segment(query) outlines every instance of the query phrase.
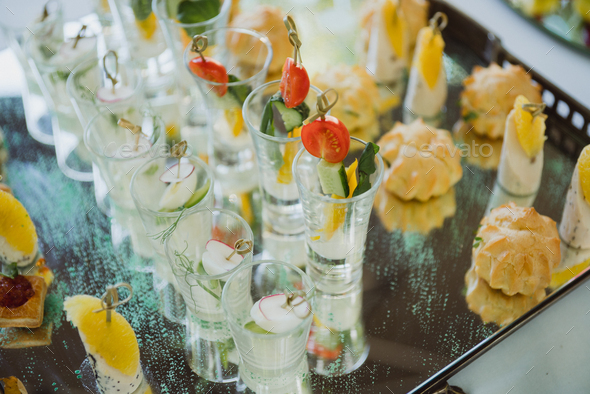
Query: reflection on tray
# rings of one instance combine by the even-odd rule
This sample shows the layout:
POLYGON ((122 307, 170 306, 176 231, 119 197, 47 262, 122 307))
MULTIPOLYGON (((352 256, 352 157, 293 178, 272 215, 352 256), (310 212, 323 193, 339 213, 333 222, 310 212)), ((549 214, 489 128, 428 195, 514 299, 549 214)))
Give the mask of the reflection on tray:
POLYGON ((431 230, 442 227, 445 219, 454 216, 456 211, 456 201, 454 188, 452 188, 446 193, 440 197, 432 198, 425 202, 413 201, 404 201, 390 193, 382 186, 378 191, 375 199, 374 208, 385 229, 390 232, 399 229, 403 231, 413 231, 425 234, 429 233, 431 230))
POLYGON ((468 153, 465 156, 466 162, 484 169, 497 169, 500 161, 503 139, 492 139, 480 136, 474 133, 470 124, 460 120, 453 127, 453 132, 455 140, 471 147, 465 151, 468 153))

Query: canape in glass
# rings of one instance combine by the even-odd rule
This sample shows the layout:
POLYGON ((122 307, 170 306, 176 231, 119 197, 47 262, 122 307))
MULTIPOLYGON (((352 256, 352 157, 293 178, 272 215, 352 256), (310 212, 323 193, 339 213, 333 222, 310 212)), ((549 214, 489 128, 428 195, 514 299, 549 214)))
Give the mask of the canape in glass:
MULTIPOLYGON (((375 155, 375 171, 370 177, 371 188, 356 197, 336 199, 322 193, 322 188, 318 176, 317 165, 320 159, 313 156, 303 148, 297 153, 293 163, 293 173, 296 180, 303 209, 305 224, 307 261, 307 271, 317 284, 327 291, 332 284, 351 283, 362 277, 362 265, 370 215, 376 193, 383 179, 384 165, 380 153, 375 155)), ((367 143, 355 137, 350 137, 350 149, 343 162, 346 167, 359 158, 367 143)))
POLYGON ((309 376, 305 349, 315 309, 315 287, 310 277, 292 264, 274 260, 262 260, 243 265, 226 281, 222 296, 223 309, 240 355, 240 378, 249 389, 256 393, 295 393, 310 392, 309 376))
POLYGON ((187 308, 187 328, 186 347, 189 364, 198 375, 210 381, 223 382, 236 381, 238 372, 238 354, 223 312, 221 301, 222 290, 228 278, 242 266, 251 262, 253 246, 253 234, 245 219, 230 211, 206 207, 184 215, 166 238, 165 245, 166 255, 187 308), (221 264, 216 264, 215 256, 223 260, 221 264))
POLYGON ((256 160, 251 138, 242 118, 242 109, 243 103, 249 93, 264 82, 272 56, 272 50, 268 37, 252 30, 236 28, 218 28, 201 33, 208 39, 208 47, 200 49, 207 58, 212 58, 223 65, 229 77, 230 82, 226 83, 213 82, 199 77, 191 71, 192 60, 201 54, 194 52, 193 42, 184 51, 184 63, 195 80, 205 100, 208 109, 209 149, 209 161, 222 188, 230 188, 235 191, 248 192, 257 186, 257 177, 256 160), (227 45, 238 41, 240 45, 227 45))
POLYGON ((152 159, 135 169, 131 182, 130 188, 133 201, 139 213, 144 231, 147 235, 152 247, 144 254, 149 255, 153 254, 154 286, 161 299, 161 311, 165 317, 174 322, 184 322, 185 306, 179 294, 175 279, 165 254, 162 234, 179 219, 180 214, 187 215, 199 209, 206 207, 213 207, 213 194, 214 180, 213 175, 207 164, 195 156, 190 154, 192 150, 187 150, 187 155, 181 159, 180 169, 193 168, 192 172, 189 177, 181 182, 176 193, 171 194, 172 183, 164 182, 166 176, 173 176, 178 168, 178 158, 172 157, 170 149, 166 149, 152 159))
POLYGON ((58 165, 65 175, 75 180, 82 181, 93 181, 91 157, 83 142, 84 129, 77 116, 67 93, 66 84, 69 75, 79 64, 87 59, 95 57, 97 49, 97 37, 87 30, 86 25, 82 25, 75 37, 48 41, 36 36, 29 37, 26 44, 26 48, 29 59, 29 64, 40 86, 52 117, 53 134, 58 165))
POLYGON ((119 118, 104 107, 95 117, 90 120, 85 132, 84 141, 92 157, 95 168, 100 174, 100 178, 104 180, 108 191, 107 196, 112 211, 113 223, 113 241, 116 246, 120 241, 116 235, 121 232, 114 229, 119 224, 130 237, 132 246, 135 253, 141 256, 151 256, 152 252, 150 242, 147 238, 130 192, 130 183, 135 170, 152 157, 159 154, 162 150, 164 141, 164 127, 161 120, 145 107, 126 112, 127 121, 135 125, 141 126, 141 131, 134 131, 129 128, 118 125, 119 118))
POLYGON ((54 141, 50 114, 42 92, 28 62, 25 46, 27 39, 33 35, 37 37, 39 45, 44 41, 49 41, 63 39, 63 20, 62 7, 60 1, 48 1, 44 6, 27 4, 28 12, 15 15, 7 6, 0 10, 0 29, 6 38, 8 45, 13 51, 23 70, 25 79, 22 85, 22 97, 26 123, 29 134, 36 140, 44 144, 53 145, 54 141), (26 18, 19 18, 26 14, 26 18))

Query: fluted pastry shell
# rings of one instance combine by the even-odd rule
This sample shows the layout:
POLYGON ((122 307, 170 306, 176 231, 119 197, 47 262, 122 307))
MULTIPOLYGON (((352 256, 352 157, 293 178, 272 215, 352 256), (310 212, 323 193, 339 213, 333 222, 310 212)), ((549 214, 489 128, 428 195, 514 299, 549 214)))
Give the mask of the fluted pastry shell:
POLYGON ((525 71, 520 65, 510 65, 505 69, 494 63, 488 67, 475 66, 471 75, 464 79, 463 83, 464 89, 461 94, 460 99, 463 117, 474 126, 473 132, 493 139, 502 138, 504 134, 506 118, 513 107, 517 95, 523 95, 531 102, 538 103, 542 102, 541 93, 541 86, 533 82, 530 74, 525 71))
MULTIPOLYGON (((337 91, 339 96, 336 104, 331 110, 331 114, 343 122, 351 133, 362 131, 362 129, 375 129, 379 112, 380 100, 380 93, 376 84, 363 67, 341 64, 326 68, 323 72, 315 74, 312 79, 312 84, 323 91, 329 88, 332 88, 337 91)), ((378 126, 376 132, 378 135, 378 126)))
POLYGON ((473 267, 467 271, 465 278, 465 283, 467 288, 466 295, 466 301, 470 310, 474 312, 480 316, 484 323, 495 323, 500 326, 504 326, 511 323, 538 304, 545 298, 545 289, 539 289, 530 296, 519 294, 511 296, 506 295, 502 291, 493 289, 488 285, 486 281, 480 278, 473 267))
POLYGON ((461 153, 455 146, 449 131, 428 126, 420 118, 408 125, 397 122, 391 130, 381 137, 378 143, 382 157, 390 164, 384 175, 384 182, 386 189, 404 201, 415 199, 422 201, 426 201, 432 197, 443 195, 462 178, 461 153))
MULTIPOLYGON (((286 58, 293 56, 293 47, 289 41, 288 34, 283 23, 284 11, 277 7, 263 5, 256 7, 249 11, 239 13, 231 22, 230 26, 251 29, 263 34, 267 36, 271 43, 273 51, 273 57, 268 72, 270 74, 280 73, 286 58)), ((228 44, 233 53, 244 53, 239 62, 245 65, 255 66, 261 63, 264 59, 258 59, 252 55, 253 51, 246 52, 253 45, 237 40, 229 40, 228 44), (246 45, 246 51, 242 51, 246 45)))
POLYGON ((399 229, 403 231, 414 231, 423 234, 428 234, 431 230, 442 227, 446 218, 454 216, 456 211, 456 201, 454 188, 452 188, 446 193, 438 197, 432 198, 425 202, 415 201, 403 201, 385 189, 382 185, 377 192, 374 203, 374 209, 385 229, 390 232, 399 229))
POLYGON ((538 214, 534 208, 517 207, 515 203, 511 202, 491 211, 489 216, 483 218, 476 236, 472 253, 472 262, 478 275, 488 283, 492 288, 497 289, 508 295, 513 295, 518 293, 530 296, 549 285, 553 269, 559 265, 561 257, 560 246, 560 240, 555 222, 551 218, 538 214))

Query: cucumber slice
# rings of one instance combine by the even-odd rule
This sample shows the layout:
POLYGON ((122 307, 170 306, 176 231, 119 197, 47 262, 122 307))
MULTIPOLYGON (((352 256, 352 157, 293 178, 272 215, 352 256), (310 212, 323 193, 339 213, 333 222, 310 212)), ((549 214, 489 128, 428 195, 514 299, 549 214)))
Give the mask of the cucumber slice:
MULTIPOLYGON (((291 109, 287 108, 283 102, 275 102, 274 105, 275 112, 274 113, 281 117, 284 128, 284 132, 287 133, 291 131, 295 128, 301 126, 304 120, 301 113, 294 108, 291 109)), ((275 120, 275 125, 280 127, 281 122, 277 122, 276 116, 274 116, 275 120)))
POLYGON ((265 330, 254 322, 255 321, 250 321, 244 325, 244 328, 251 331, 252 332, 262 334, 273 334, 275 333, 269 332, 265 330))
POLYGON ((344 198, 348 197, 349 189, 345 168, 342 162, 336 163, 330 163, 322 159, 321 159, 317 166, 318 174, 323 193, 329 195, 334 194, 344 198))
POLYGON ((206 196, 208 191, 209 191, 210 185, 210 180, 208 179, 206 183, 194 192, 190 199, 184 204, 184 208, 189 208, 197 204, 206 196))

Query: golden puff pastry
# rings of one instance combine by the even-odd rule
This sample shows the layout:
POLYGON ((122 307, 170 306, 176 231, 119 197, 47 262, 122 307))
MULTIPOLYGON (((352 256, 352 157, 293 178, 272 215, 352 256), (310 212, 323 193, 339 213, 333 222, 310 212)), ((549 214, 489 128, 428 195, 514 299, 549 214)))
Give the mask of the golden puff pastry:
POLYGON ((469 309, 479 315, 482 319, 484 323, 495 323, 500 326, 509 324, 541 302, 545 296, 545 289, 539 289, 530 296, 519 294, 511 296, 505 295, 502 291, 493 289, 488 285, 486 281, 480 278, 473 267, 465 274, 465 283, 467 287, 466 299, 469 309))
POLYGON ((517 96, 523 95, 531 102, 538 103, 542 102, 541 93, 541 86, 533 82, 530 75, 519 65, 510 65, 505 69, 494 63, 488 67, 475 66, 471 75, 463 81, 464 89, 461 94, 460 100, 463 119, 474 127, 473 132, 493 139, 502 138, 504 134, 506 119, 513 106, 517 96))
MULTIPOLYGON (((271 43, 273 51, 273 57, 267 74, 280 74, 286 58, 293 56, 293 46, 290 44, 287 31, 283 22, 283 17, 286 13, 279 8, 268 6, 259 6, 254 8, 249 12, 243 12, 237 15, 231 22, 230 26, 251 29, 266 35, 269 39, 271 43)), ((230 50, 235 53, 242 50, 248 44, 238 41, 230 41, 230 50)), ((256 65, 260 63, 260 59, 251 56, 247 56, 245 50, 242 62, 247 65, 256 65)), ((246 49, 247 52, 251 46, 250 44, 246 49)), ((253 54, 250 51, 249 55, 253 54)))
POLYGON ((335 89, 338 93, 339 97, 337 103, 331 110, 331 114, 343 122, 351 133, 366 132, 372 131, 371 138, 379 133, 377 119, 381 102, 379 89, 373 80, 364 69, 358 66, 351 66, 343 64, 339 64, 328 68, 324 71, 315 75, 312 79, 312 84, 323 91, 329 88, 335 89))
POLYGON ((444 194, 462 178, 461 156, 460 150, 454 146, 450 131, 427 126, 422 119, 418 119, 408 125, 397 122, 391 130, 380 138, 377 144, 380 146, 382 156, 390 165, 384 176, 384 184, 388 191, 405 201, 415 199, 421 201, 426 201, 432 197, 440 196, 444 194))
POLYGON ((549 285, 553 269, 559 265, 561 257, 560 240, 555 222, 548 217, 541 215, 533 208, 518 207, 515 203, 511 202, 492 210, 488 216, 483 218, 476 236, 472 253, 472 261, 478 275, 488 283, 492 288, 497 289, 510 296, 518 293, 530 296, 549 285))
POLYGON ((423 234, 428 234, 431 230, 442 227, 446 218, 454 216, 456 211, 456 201, 454 188, 452 188, 446 193, 441 196, 431 199, 425 202, 413 201, 404 201, 387 191, 384 187, 380 187, 376 194, 374 205, 374 209, 385 229, 390 232, 399 229, 403 231, 414 231, 423 234))

